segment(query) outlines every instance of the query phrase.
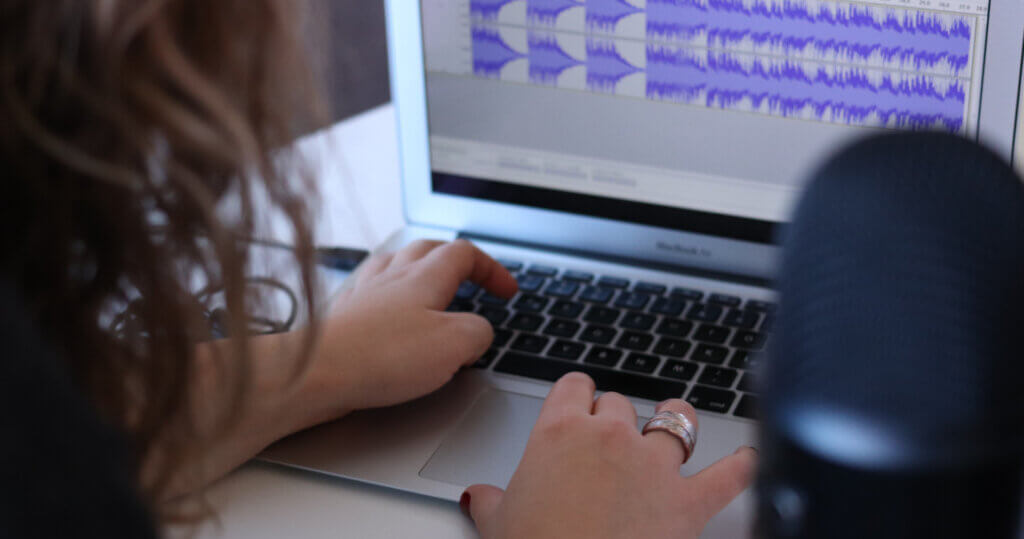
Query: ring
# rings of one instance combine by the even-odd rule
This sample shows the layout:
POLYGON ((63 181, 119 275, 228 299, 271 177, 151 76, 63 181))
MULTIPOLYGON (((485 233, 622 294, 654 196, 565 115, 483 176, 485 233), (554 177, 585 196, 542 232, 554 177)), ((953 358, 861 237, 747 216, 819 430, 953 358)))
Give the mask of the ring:
POLYGON ((687 462, 692 454, 696 443, 696 428, 690 420, 682 414, 678 412, 668 411, 662 411, 655 415, 646 422, 641 433, 645 435, 649 432, 658 431, 666 432, 675 437, 681 442, 684 450, 684 454, 683 463, 687 462))

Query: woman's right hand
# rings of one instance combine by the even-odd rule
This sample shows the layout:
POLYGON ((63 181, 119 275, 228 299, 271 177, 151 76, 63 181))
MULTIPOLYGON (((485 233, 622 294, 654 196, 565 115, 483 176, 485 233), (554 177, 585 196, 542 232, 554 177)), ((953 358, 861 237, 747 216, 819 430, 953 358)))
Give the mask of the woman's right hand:
MULTIPOLYGON (((685 453, 679 440, 666 433, 655 431, 643 436, 637 429, 637 414, 632 404, 620 394, 607 392, 594 401, 595 387, 591 378, 579 373, 568 373, 553 386, 531 435, 523 457, 506 490, 486 485, 469 486, 460 503, 469 513, 484 539, 509 538, 696 538, 709 520, 749 485, 756 462, 756 451, 744 447, 689 478, 678 474, 685 453)), ((660 404, 657 411, 668 410, 684 413, 696 426, 696 414, 691 406, 675 398, 660 404)))

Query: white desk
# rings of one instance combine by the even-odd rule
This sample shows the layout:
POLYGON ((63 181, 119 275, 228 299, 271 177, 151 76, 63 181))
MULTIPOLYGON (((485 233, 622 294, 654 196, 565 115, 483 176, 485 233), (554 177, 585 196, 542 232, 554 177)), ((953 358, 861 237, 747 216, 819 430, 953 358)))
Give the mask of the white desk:
MULTIPOLYGON (((216 511, 218 520, 205 523, 198 530, 199 538, 368 538, 422 537, 465 538, 476 537, 475 530, 455 504, 343 480, 253 462, 245 465, 217 483, 209 491, 208 496, 216 511)), ((315 230, 318 244, 328 245, 373 247, 403 225, 393 108, 385 105, 339 124, 327 131, 308 138, 300 144, 317 165, 317 175, 321 182, 323 201, 315 230)))

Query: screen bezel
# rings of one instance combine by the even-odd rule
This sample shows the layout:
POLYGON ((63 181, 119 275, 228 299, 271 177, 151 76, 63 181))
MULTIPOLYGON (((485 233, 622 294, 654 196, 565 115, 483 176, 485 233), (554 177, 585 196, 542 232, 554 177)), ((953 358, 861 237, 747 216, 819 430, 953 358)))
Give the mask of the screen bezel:
MULTIPOLYGON (((742 218, 719 214, 709 222, 707 212, 652 205, 631 206, 635 203, 604 197, 578 198, 593 203, 586 207, 571 199, 586 196, 478 178, 439 176, 431 171, 430 163, 420 2, 387 0, 389 48, 393 102, 396 108, 405 215, 409 222, 516 241, 610 254, 630 258, 770 278, 777 260, 777 247, 770 242, 779 224, 763 221, 753 224, 758 229, 751 234, 751 224, 742 218), (622 218, 642 210, 654 210, 658 215, 628 219, 622 218), (446 192, 437 191, 434 184, 446 182, 454 187, 446 192)), ((1016 111, 1022 48, 1024 41, 1024 8, 1016 0, 994 0, 990 3, 978 133, 978 139, 1009 159, 1012 155, 1015 115, 1005 111, 1016 111)))

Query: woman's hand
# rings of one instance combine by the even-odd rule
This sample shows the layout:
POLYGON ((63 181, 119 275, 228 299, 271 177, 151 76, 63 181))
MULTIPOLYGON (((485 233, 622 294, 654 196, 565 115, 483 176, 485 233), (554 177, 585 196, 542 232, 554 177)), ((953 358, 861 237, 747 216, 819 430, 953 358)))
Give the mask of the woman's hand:
MULTIPOLYGON (((682 477, 678 471, 685 453, 679 440, 662 431, 641 435, 637 428, 637 415, 634 406, 621 394, 605 393, 594 401, 594 381, 580 373, 569 373, 553 386, 530 438, 524 456, 506 491, 488 485, 469 486, 461 501, 485 539, 508 538, 696 538, 710 519, 748 486, 756 461, 754 449, 742 448, 690 478, 682 477)), ((684 413, 696 425, 694 408, 675 398, 661 404, 658 409, 684 413)))
POLYGON ((462 367, 472 363, 484 353, 493 340, 493 330, 485 319, 475 314, 445 312, 461 282, 471 280, 497 296, 510 297, 518 290, 516 280, 504 267, 466 240, 452 242, 418 241, 394 254, 369 259, 354 277, 354 285, 341 296, 333 312, 324 322, 323 332, 308 379, 307 389, 314 384, 313 394, 323 395, 326 412, 318 420, 330 419, 350 410, 391 405, 417 398, 440 388, 462 367))

